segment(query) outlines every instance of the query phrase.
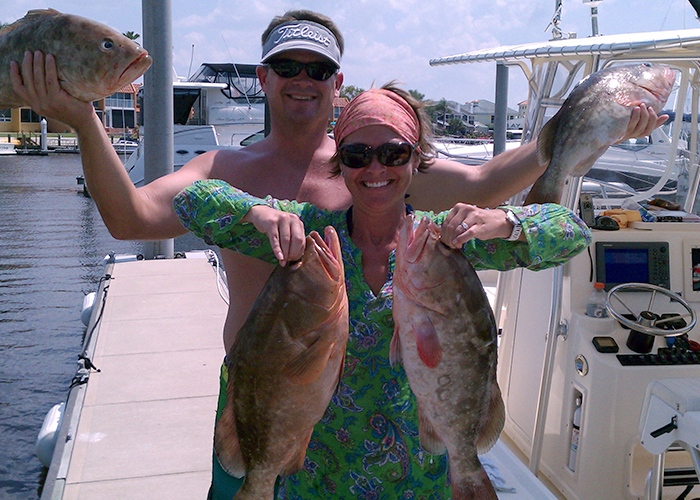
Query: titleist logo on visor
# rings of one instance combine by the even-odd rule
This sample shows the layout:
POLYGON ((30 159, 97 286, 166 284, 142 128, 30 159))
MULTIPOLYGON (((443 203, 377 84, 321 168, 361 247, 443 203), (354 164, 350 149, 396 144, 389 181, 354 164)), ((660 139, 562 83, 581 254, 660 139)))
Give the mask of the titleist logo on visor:
POLYGON ((311 21, 302 20, 284 23, 279 25, 272 30, 263 44, 262 57, 261 63, 266 63, 278 54, 291 50, 303 50, 318 53, 328 59, 339 68, 341 55, 339 45, 334 33, 322 25, 311 21))
POLYGON ((295 39, 307 39, 315 41, 327 47, 329 47, 333 41, 329 36, 314 27, 304 24, 298 24, 296 25, 285 25, 281 27, 276 31, 279 36, 275 39, 272 40, 274 45, 276 45, 285 41, 295 39))

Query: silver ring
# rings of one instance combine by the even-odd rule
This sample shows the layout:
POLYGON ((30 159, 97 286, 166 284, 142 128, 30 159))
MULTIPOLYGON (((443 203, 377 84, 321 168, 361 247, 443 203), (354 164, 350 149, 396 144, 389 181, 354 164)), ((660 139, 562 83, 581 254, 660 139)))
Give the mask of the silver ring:
POLYGON ((469 224, 468 224, 464 221, 463 220, 460 224, 460 225, 465 231, 469 229, 469 224))

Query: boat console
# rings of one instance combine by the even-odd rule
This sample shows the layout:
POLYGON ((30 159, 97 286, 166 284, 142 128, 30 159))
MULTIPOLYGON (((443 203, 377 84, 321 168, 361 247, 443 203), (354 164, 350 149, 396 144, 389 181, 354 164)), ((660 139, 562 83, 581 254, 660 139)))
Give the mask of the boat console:
MULTIPOLYGON (((658 222, 612 231, 593 230, 594 240, 588 252, 584 252, 563 267, 562 322, 568 326, 558 342, 545 428, 540 469, 566 497, 584 500, 596 498, 643 498, 654 457, 641 446, 638 426, 647 386, 657 379, 700 377, 700 326, 690 324, 692 313, 700 312, 700 273, 695 271, 700 263, 700 223, 658 222), (642 334, 649 342, 634 341, 635 334, 610 314, 605 319, 586 316, 586 303, 596 281, 605 283, 610 308, 623 315, 639 315, 643 310, 669 320, 655 324, 662 335, 667 328, 668 336, 642 334), (649 284, 645 290, 623 286, 631 282, 649 284), (674 297, 680 297, 690 307, 689 311, 674 297), (575 415, 579 407, 579 420, 574 430, 575 415)), ((540 375, 547 331, 547 315, 552 299, 552 279, 541 272, 518 271, 507 277, 521 291, 505 301, 504 333, 501 344, 499 381, 507 407, 506 433, 527 455, 531 452, 536 409, 540 388, 540 375)))

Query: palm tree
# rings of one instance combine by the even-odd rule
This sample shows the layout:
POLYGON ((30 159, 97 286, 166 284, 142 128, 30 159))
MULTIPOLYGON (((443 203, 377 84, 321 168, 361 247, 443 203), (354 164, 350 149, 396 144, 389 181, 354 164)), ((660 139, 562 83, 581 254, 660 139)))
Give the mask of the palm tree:
POLYGON ((128 31, 122 34, 127 38, 131 40, 137 40, 140 36, 139 34, 132 31, 128 31))

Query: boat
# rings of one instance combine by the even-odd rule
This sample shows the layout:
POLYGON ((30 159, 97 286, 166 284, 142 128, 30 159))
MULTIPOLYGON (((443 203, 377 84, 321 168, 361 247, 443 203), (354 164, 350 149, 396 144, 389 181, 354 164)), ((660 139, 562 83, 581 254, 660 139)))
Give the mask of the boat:
POLYGON ((13 143, 7 142, 0 142, 0 155, 11 154, 15 154, 15 146, 13 143))
MULTIPOLYGON (((218 149, 240 148, 262 137, 261 132, 264 128, 265 120, 264 93, 256 76, 256 64, 222 63, 203 63, 198 70, 186 81, 177 80, 173 82, 174 104, 174 168, 178 169, 190 160, 205 152, 218 149)), ((138 187, 144 184, 143 141, 141 141, 136 150, 125 163, 125 167, 133 183, 138 187)), ((143 135, 148 133, 147 127, 141 125, 140 132, 143 135)))
POLYGON ((135 152, 138 147, 138 141, 128 139, 120 138, 120 139, 112 143, 112 145, 117 153, 121 155, 130 155, 135 152))
MULTIPOLYGON (((584 178, 572 178, 567 184, 563 202, 594 224, 605 214, 628 213, 632 221, 594 229, 591 248, 561 267, 541 272, 518 270, 501 273, 492 282, 496 317, 501 330, 498 379, 506 407, 506 422, 501 438, 558 498, 573 500, 682 499, 698 481, 700 467, 700 339, 696 318, 700 308, 700 229, 697 201, 698 181, 698 112, 700 68, 700 29, 684 30, 565 39, 558 37, 544 42, 494 48, 434 58, 430 65, 494 62, 505 69, 520 68, 528 79, 529 95, 522 140, 534 141, 545 122, 555 113, 575 84, 589 74, 614 65, 646 62, 667 64, 677 71, 677 80, 667 104, 672 118, 649 138, 611 147, 584 178), (591 317, 585 313, 596 282, 604 283, 607 317, 591 317), (651 199, 663 200, 668 208, 652 211, 651 199), (655 222, 640 220, 646 209, 655 216, 655 222), (655 326, 658 315, 673 317, 655 326), (636 207, 624 213, 622 207, 636 207)), ((521 193, 510 201, 521 204, 526 193, 521 193)))

